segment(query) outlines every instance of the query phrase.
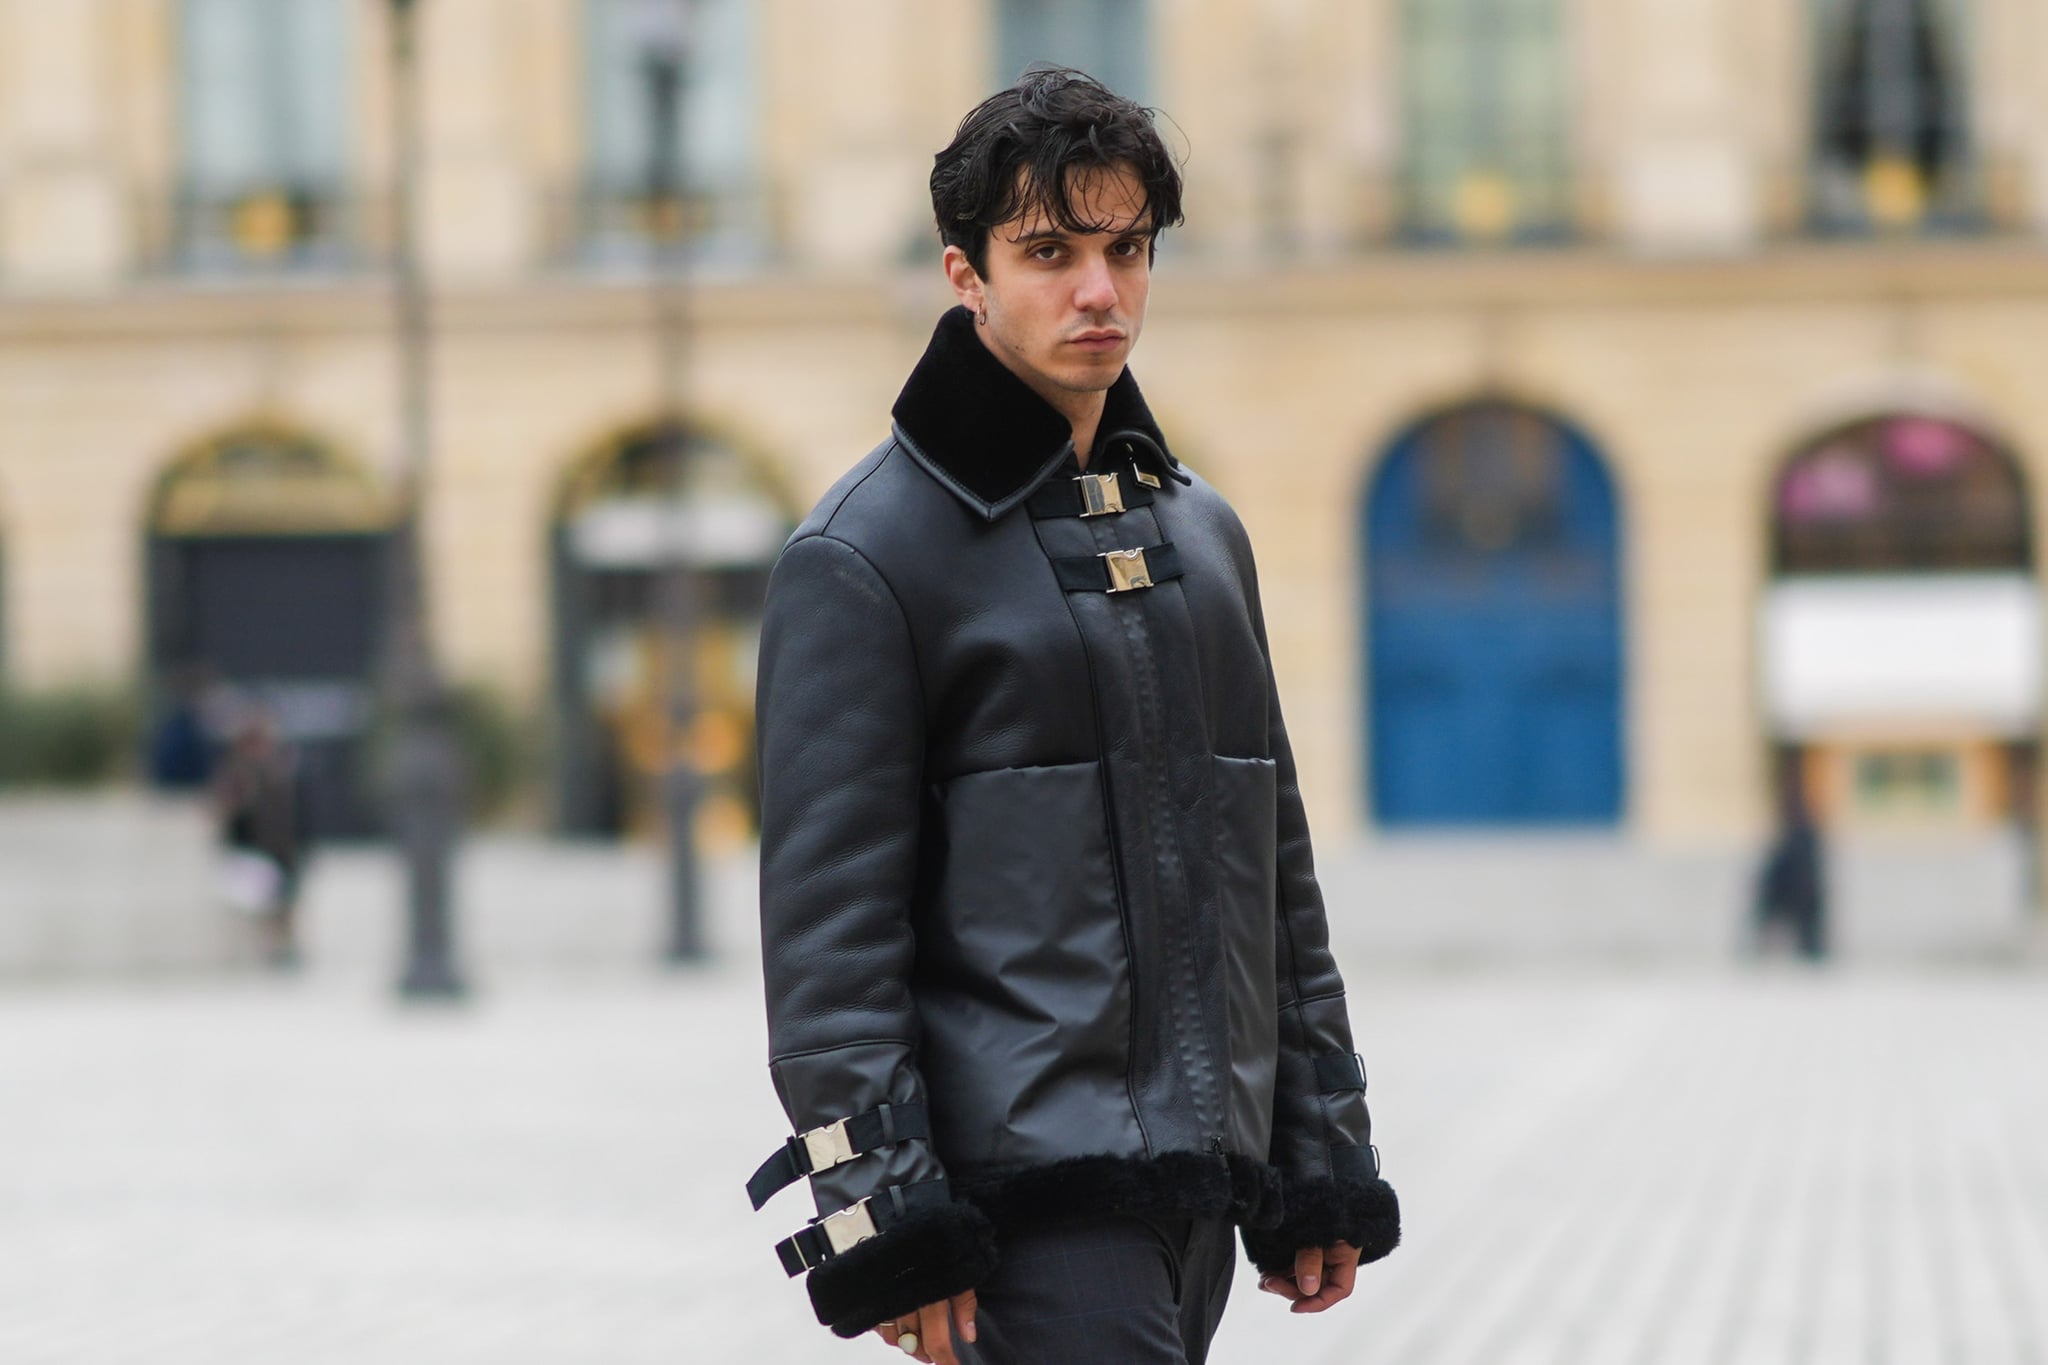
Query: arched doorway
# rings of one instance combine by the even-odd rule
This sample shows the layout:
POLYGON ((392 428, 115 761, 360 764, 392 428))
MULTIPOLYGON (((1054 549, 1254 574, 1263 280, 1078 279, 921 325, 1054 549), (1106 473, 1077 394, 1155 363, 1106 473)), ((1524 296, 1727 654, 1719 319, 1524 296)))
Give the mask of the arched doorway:
POLYGON ((154 719, 161 720, 174 706, 220 690, 265 704, 302 757, 309 822, 314 834, 357 836, 375 832, 378 825, 363 752, 374 714, 374 674, 382 640, 384 570, 393 510, 389 497, 367 473, 303 432, 255 425, 204 441, 174 460, 157 483, 147 514, 147 661, 154 719))
POLYGON ((688 741, 709 785, 700 807, 700 835, 716 844, 747 836, 754 828, 753 692, 760 612, 772 563, 794 525, 787 499, 762 468, 730 443, 660 425, 646 425, 613 437, 575 464, 564 484, 551 533, 555 630, 554 673, 558 743, 557 812, 564 832, 612 836, 651 834, 663 827, 658 782, 676 742, 667 707, 669 661, 678 652, 693 661, 698 720, 688 741), (686 651, 670 651, 663 620, 673 609, 677 567, 692 575, 697 629, 686 651))
POLYGON ((1622 670, 1618 510, 1611 479, 1588 438, 1554 417, 1512 402, 1484 399, 1423 419, 1395 441, 1370 483, 1363 508, 1371 810, 1385 826, 1602 824, 1618 821, 1623 803, 1622 670))
POLYGON ((2025 481, 2020 464, 1994 437, 1964 421, 1921 412, 1895 412, 1846 423, 1803 442, 1781 468, 1771 488, 1771 578, 1759 617, 1764 711, 1780 768, 1799 778, 1822 817, 1838 824, 1986 824, 2025 814, 2030 799, 2042 706, 2040 602, 2025 481))

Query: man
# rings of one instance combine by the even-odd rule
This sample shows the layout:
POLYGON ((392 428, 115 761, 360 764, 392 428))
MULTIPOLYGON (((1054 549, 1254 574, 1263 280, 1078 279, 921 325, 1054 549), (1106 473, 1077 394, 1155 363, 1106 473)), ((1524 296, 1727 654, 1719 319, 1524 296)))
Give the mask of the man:
POLYGON ((1268 1288, 1313 1313, 1346 1297, 1357 1265, 1393 1249, 1399 1215, 1377 1159, 1270 666, 1249 541, 1224 500, 1172 456, 1125 366, 1144 320, 1155 241, 1180 218, 1181 180, 1146 111, 1074 71, 1038 70, 970 112, 930 178, 946 273, 957 297, 895 404, 893 433, 829 492, 785 546, 768 590, 759 679, 763 932, 773 1080, 797 1133, 748 1184, 755 1205, 807 1174, 821 1217, 777 1248, 789 1274, 805 1273, 817 1316, 843 1337, 873 1329, 921 1362, 1201 1362, 1222 1313, 1238 1229, 1268 1288))

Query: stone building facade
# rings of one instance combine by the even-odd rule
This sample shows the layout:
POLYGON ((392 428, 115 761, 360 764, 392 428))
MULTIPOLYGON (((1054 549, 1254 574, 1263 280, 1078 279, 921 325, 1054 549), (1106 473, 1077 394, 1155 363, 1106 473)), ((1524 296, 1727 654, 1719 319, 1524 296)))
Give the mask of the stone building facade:
MULTIPOLYGON (((1312 811, 1335 836, 1381 827, 1594 825, 1659 845, 1747 841, 1769 824, 1774 773, 1788 760, 1836 817, 1987 824, 2026 810, 2040 713, 2034 549, 2048 449, 2048 24, 2033 0, 700 0, 681 66, 687 270, 660 270, 641 166, 661 156, 644 48, 668 52, 628 0, 418 0, 424 108, 421 238, 434 293, 434 438, 424 526, 433 631, 450 675, 492 685, 559 729, 593 715, 570 787, 622 780, 670 739, 643 735, 647 546, 667 535, 628 465, 673 394, 710 459, 696 532, 733 543, 695 553, 729 588, 731 620, 709 688, 736 708, 745 686, 747 578, 762 546, 883 433, 887 405, 946 301, 922 180, 961 112, 1032 58, 1104 68, 1163 110, 1186 162, 1188 225, 1165 242, 1138 373, 1177 450, 1231 496, 1251 528, 1312 811), (1933 562, 1880 548, 1816 576, 1869 576, 1876 607, 1781 592, 1793 464, 1824 454, 1817 516, 1875 519, 1869 472, 1904 449, 1932 479, 1977 459, 2008 470, 2021 541, 1997 562, 1933 562), (1934 616, 1978 623, 1924 634, 1891 598, 1919 577, 1965 593, 1934 616), (1912 668, 1941 641, 1986 665, 1946 684, 1912 668), (1828 443, 1870 429, 1863 458, 1828 443), (1534 775, 1585 772, 1569 791, 1534 775)), ((295 537, 337 548, 386 524, 399 447, 390 257, 389 0, 0 0, 0 669, 17 686, 167 678, 196 583, 267 578, 239 549, 295 537)), ((343 603, 374 592, 374 576, 329 557, 324 591, 343 603)), ((314 729, 355 704, 312 689, 295 702, 314 729)), ((733 765, 746 745, 739 716, 698 740, 733 765)), ((639 817, 615 807, 583 825, 630 829, 639 817)))

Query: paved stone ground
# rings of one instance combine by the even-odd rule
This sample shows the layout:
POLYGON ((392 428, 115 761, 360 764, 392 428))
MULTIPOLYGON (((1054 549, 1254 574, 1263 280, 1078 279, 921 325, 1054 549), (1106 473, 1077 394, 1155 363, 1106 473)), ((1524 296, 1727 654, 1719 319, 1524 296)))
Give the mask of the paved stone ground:
MULTIPOLYGON (((765 1081, 757 981, 742 960, 690 975, 502 976, 460 1009, 401 1009, 367 976, 319 971, 297 980, 18 988, 0 996, 0 1355, 8 1365, 431 1363, 805 1362, 892 1358, 875 1339, 839 1345, 809 1321, 800 1289, 776 1271, 768 1246, 806 1211, 796 1191, 752 1215, 738 1185, 783 1127, 765 1081)), ((1368 1365, 2019 1364, 2048 1358, 2048 974, 2012 968, 1509 970, 1378 974, 1353 963, 1353 997, 1388 1173, 1403 1192, 1409 1240, 1335 1313, 1295 1319, 1243 1277, 1214 1360, 1368 1365)))
MULTIPOLYGON (((1667 848, 1610 834, 1553 831, 1540 834, 1409 834, 1373 838, 1341 833, 1318 841, 1319 865, 1334 924, 1365 961, 1425 967, 1586 963, 1692 965, 1724 961, 1740 939, 1759 851, 1740 842, 1667 848)), ((254 959, 251 926, 221 903, 211 818, 197 801, 120 791, 76 796, 0 795, 0 982, 131 978, 245 970, 254 959)), ((564 840, 499 830, 465 840, 454 884, 465 955, 485 980, 505 971, 629 969, 656 956, 662 943, 663 853, 650 845, 564 840)), ((2012 831, 1830 840, 1829 864, 1834 943, 1855 962, 2048 962, 2048 921, 2030 912, 2026 849, 2012 831)), ((325 968, 389 973, 400 950, 400 871, 388 846, 331 844, 312 860, 303 901, 310 955, 325 968)), ((719 903, 739 906, 752 894, 748 853, 712 859, 719 903)), ((753 941, 753 929, 736 923, 723 941, 738 950, 753 941)))

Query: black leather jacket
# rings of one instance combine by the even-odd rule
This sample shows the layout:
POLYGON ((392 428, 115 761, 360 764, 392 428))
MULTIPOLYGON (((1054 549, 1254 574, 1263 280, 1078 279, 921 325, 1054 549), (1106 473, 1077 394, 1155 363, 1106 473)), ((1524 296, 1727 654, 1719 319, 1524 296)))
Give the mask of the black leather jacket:
MULTIPOLYGON (((1128 371, 1110 391, 1087 479, 1080 478, 1066 421, 985 351, 964 309, 947 314, 894 409, 894 433, 826 494, 782 551, 768 593, 757 686, 763 833, 761 906, 773 1082, 798 1133, 856 1118, 838 1163, 810 1175, 820 1215, 855 1209, 783 1249, 791 1273, 807 1268, 819 1318, 843 1335, 975 1285, 994 1264, 994 1228, 1028 1219, 1123 1212, 1229 1216, 1262 1266, 1290 1269, 1295 1249, 1342 1239, 1382 1256, 1399 1236, 1395 1200, 1379 1176, 1340 977, 1332 959, 1292 757, 1275 693, 1250 544, 1225 500, 1171 457, 1128 371)), ((832 1159, 828 1134, 783 1156, 782 1180, 832 1159)))

